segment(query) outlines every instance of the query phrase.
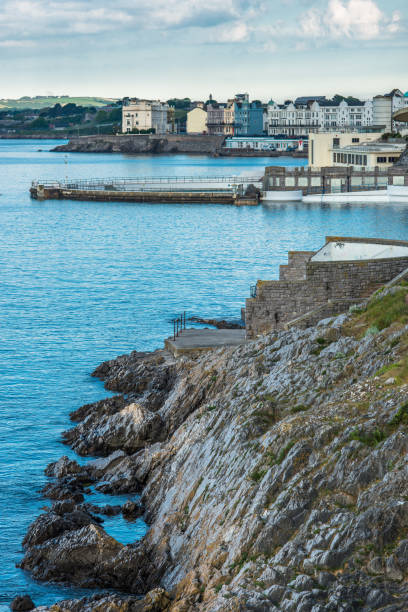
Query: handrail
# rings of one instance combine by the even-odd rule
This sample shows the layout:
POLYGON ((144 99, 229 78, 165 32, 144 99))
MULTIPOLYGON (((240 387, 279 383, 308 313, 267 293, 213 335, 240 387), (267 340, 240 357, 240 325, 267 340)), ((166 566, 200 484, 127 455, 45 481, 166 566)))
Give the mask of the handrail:
POLYGON ((177 318, 173 319, 173 340, 175 341, 178 336, 182 333, 183 329, 185 330, 186 328, 186 311, 184 311, 179 318, 177 318))
POLYGON ((175 183, 206 183, 210 182, 217 183, 243 184, 250 183, 258 183, 262 182, 262 177, 238 176, 185 176, 167 177, 144 176, 142 177, 119 177, 105 178, 83 179, 74 179, 61 181, 45 179, 43 180, 39 179, 32 181, 32 186, 36 187, 40 185, 47 187, 67 188, 99 186, 102 187, 114 185, 123 186, 127 185, 148 183, 152 184, 175 183))

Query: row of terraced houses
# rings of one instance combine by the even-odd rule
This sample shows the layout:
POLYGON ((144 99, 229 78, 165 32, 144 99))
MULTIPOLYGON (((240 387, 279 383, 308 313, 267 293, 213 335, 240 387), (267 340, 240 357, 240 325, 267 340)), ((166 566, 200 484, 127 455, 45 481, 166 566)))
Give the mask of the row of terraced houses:
MULTIPOLYGON (((276 136, 304 138, 310 133, 322 131, 356 130, 360 131, 373 129, 388 132, 397 130, 400 126, 392 121, 392 116, 395 111, 408 105, 408 91, 405 95, 398 89, 394 89, 390 92, 362 102, 353 98, 342 99, 340 96, 330 100, 323 96, 303 96, 279 104, 271 99, 266 105, 257 100, 251 102, 247 93, 239 94, 224 103, 213 101, 211 95, 207 102, 193 102, 187 114, 186 129, 187 133, 233 136, 276 136)), ((165 102, 158 100, 127 99, 124 104, 122 118, 122 133, 152 132, 162 134, 175 131, 174 116, 174 109, 165 102)))

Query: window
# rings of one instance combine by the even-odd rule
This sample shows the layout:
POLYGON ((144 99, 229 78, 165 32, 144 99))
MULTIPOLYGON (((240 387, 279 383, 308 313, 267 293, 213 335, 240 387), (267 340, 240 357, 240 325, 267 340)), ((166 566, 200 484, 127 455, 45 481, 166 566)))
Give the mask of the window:
POLYGON ((353 137, 352 139, 352 143, 359 143, 360 141, 360 139, 356 137, 353 137))
POLYGON ((334 138, 333 139, 333 148, 338 148, 340 145, 340 138, 336 138, 338 137, 334 138))
POLYGON ((403 175, 395 176, 397 175, 393 176, 393 185, 403 186, 404 184, 404 177, 403 175))
POLYGON ((387 160, 386 157, 382 156, 377 156, 377 163, 386 163, 387 160))

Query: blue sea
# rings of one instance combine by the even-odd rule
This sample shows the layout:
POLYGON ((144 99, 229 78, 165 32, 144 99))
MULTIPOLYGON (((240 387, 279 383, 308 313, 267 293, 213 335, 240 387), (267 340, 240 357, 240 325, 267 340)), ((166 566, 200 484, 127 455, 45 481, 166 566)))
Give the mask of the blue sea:
MULTIPOLYGON (((183 311, 190 315, 238 319, 250 287, 256 280, 278 278, 278 265, 286 262, 288 249, 317 249, 328 234, 408 239, 408 207, 348 205, 308 205, 285 203, 272 206, 244 207, 205 205, 102 203, 30 200, 29 189, 32 179, 57 178, 131 177, 137 175, 211 175, 262 174, 265 164, 303 165, 306 160, 255 158, 216 158, 178 155, 129 157, 117 154, 73 154, 51 153, 56 141, 0 140, 0 252, 1 272, 0 313, 0 610, 6 610, 15 595, 28 592, 37 605, 84 594, 82 590, 35 582, 15 565, 22 557, 21 542, 29 524, 49 502, 38 494, 45 481, 43 470, 48 463, 72 452, 60 443, 60 433, 70 425, 68 413, 83 404, 108 396, 101 383, 89 375, 100 362, 135 349, 150 350, 160 347, 172 329, 171 319, 183 311)), ((106 530, 124 544, 141 538, 148 527, 140 519, 131 524, 116 516, 105 521, 106 530)), ((94 493, 89 499, 95 503, 125 501, 127 495, 117 501, 94 493)))

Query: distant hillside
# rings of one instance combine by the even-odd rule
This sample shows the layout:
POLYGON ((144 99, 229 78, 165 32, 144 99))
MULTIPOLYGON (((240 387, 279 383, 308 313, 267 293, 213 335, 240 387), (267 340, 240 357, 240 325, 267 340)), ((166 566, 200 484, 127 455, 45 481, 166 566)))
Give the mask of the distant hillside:
POLYGON ((74 103, 81 106, 93 106, 97 107, 106 105, 117 100, 109 98, 93 97, 81 97, 59 96, 39 96, 33 97, 25 96, 18 99, 0 99, 0 110, 5 109, 23 109, 27 108, 34 109, 41 109, 47 107, 54 106, 57 102, 62 105, 69 103, 74 103))

